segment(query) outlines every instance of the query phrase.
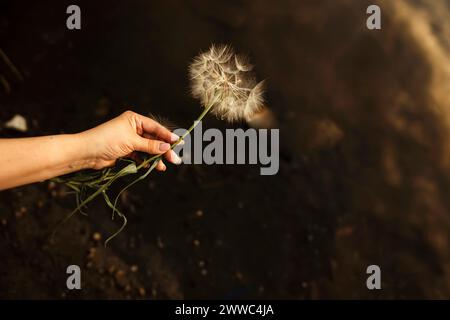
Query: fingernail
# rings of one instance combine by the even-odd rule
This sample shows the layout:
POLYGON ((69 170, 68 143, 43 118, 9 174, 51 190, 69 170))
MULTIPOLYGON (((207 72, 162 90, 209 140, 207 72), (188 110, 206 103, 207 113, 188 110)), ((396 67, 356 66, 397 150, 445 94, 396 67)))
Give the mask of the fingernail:
POLYGON ((159 148, 160 151, 163 152, 164 152, 170 149, 170 144, 166 143, 160 143, 159 148))
POLYGON ((171 136, 171 142, 175 142, 179 140, 180 138, 179 136, 174 133, 172 133, 171 136))
POLYGON ((178 165, 182 163, 182 161, 180 157, 174 152, 173 153, 173 157, 172 155, 173 163, 178 165))

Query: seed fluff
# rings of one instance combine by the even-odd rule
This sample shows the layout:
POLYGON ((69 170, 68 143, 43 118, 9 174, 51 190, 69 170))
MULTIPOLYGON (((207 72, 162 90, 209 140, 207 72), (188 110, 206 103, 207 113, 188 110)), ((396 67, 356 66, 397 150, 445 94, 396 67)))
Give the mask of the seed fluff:
POLYGON ((192 94, 195 98, 199 99, 205 108, 211 105, 211 112, 220 118, 230 122, 234 122, 242 119, 247 120, 262 109, 264 101, 263 96, 263 81, 257 82, 252 72, 253 67, 248 61, 246 56, 235 54, 231 47, 225 45, 213 46, 206 52, 202 53, 195 58, 189 69, 192 94))

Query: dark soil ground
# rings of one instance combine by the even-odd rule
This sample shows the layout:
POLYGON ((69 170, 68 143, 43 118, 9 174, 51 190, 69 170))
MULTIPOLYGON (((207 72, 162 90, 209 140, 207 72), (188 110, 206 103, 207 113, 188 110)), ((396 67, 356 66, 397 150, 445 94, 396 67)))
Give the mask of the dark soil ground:
MULTIPOLYGON (((190 165, 170 166, 166 174, 156 173, 126 193, 120 204, 128 219, 127 228, 104 249, 102 241, 120 226, 100 199, 88 207, 88 217, 76 215, 50 239, 48 234, 75 207, 75 199, 61 186, 46 182, 0 192, 0 298, 57 298, 106 299, 119 298, 437 298, 450 297, 449 210, 448 102, 437 94, 448 89, 448 78, 435 81, 449 52, 448 41, 449 1, 414 1, 380 2, 383 12, 383 30, 371 32, 365 28, 366 7, 374 1, 135 1, 81 1, 82 30, 70 31, 65 28, 67 1, 0 1, 0 46, 22 73, 22 80, 0 60, 0 75, 10 84, 0 88, 0 124, 19 113, 28 120, 29 128, 25 135, 3 129, 0 136, 9 137, 75 132, 87 129, 130 109, 140 113, 160 115, 182 127, 188 127, 201 108, 189 95, 187 68, 192 58, 213 43, 231 43, 238 51, 250 54, 261 78, 267 78, 267 104, 278 119, 282 139, 279 174, 261 177, 258 166, 229 165, 225 166, 190 165), (66 289, 66 267, 74 263, 82 267, 82 291, 66 289), (366 268, 373 263, 382 269, 382 291, 369 291, 366 287, 366 268), (408 21, 408 12, 424 14, 428 19, 408 21), (431 38, 436 46, 425 46, 431 38)), ((222 129, 231 126, 210 117, 203 125, 222 129)))

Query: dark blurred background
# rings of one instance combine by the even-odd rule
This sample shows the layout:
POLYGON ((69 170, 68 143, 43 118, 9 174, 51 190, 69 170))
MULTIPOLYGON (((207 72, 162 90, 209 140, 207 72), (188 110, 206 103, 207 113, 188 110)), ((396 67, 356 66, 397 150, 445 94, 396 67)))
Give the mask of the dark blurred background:
MULTIPOLYGON (((267 79, 267 104, 277 121, 281 136, 280 172, 274 176, 259 176, 259 166, 217 166, 198 165, 170 166, 166 174, 155 173, 125 194, 120 205, 130 221, 124 231, 105 249, 102 242, 121 225, 110 219, 111 212, 100 199, 88 207, 88 217, 76 215, 50 240, 48 235, 75 206, 75 200, 63 187, 46 182, 0 192, 0 298, 119 298, 450 298, 449 208, 450 130, 450 0, 371 1, 359 0, 205 1, 0 1, 0 137, 14 137, 76 132, 95 126, 130 108, 138 113, 159 115, 182 127, 187 127, 200 111, 199 103, 190 97, 187 67, 194 56, 214 43, 230 43, 237 51, 249 54, 261 78, 267 79), (82 267, 82 290, 66 290, 66 266, 76 263, 82 267), (374 263, 382 267, 382 290, 369 291, 366 287, 366 267, 374 263), (366 29, 366 8, 373 3, 382 8, 382 30, 373 31, 366 29), (82 30, 66 30, 66 7, 78 3, 82 14, 82 30), (27 132, 18 132, 3 125, 16 114, 27 119, 27 132)), ((211 117, 203 125, 223 129, 231 126, 211 117)))

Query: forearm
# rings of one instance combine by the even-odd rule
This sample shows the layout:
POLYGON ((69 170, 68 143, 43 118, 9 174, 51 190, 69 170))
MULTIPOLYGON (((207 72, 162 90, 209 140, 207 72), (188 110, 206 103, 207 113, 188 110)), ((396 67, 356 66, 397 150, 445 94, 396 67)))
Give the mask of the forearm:
POLYGON ((90 157, 88 149, 88 145, 81 134, 68 134, 66 135, 57 135, 40 137, 13 139, 0 139, 0 190, 34 182, 43 181, 57 176, 92 167, 94 162, 90 157))

